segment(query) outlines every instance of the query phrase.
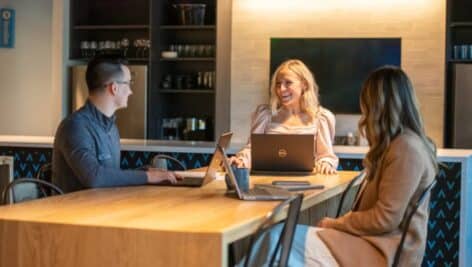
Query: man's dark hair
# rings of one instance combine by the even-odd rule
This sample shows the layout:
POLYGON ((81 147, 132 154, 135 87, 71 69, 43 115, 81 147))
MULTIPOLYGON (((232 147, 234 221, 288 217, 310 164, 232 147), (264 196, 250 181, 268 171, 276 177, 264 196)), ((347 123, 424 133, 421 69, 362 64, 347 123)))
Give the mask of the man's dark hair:
POLYGON ((120 57, 114 56, 97 56, 92 59, 88 64, 86 72, 86 81, 89 92, 89 94, 102 90, 105 86, 107 84, 113 81, 122 77, 123 73, 121 66, 127 64, 126 59, 120 57))

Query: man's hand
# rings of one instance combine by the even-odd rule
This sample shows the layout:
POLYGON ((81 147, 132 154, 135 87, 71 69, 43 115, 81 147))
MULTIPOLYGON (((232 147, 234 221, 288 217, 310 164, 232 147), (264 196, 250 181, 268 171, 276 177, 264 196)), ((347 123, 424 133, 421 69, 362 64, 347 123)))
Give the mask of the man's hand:
POLYGON ((318 162, 315 166, 315 171, 316 173, 329 175, 336 174, 337 172, 335 168, 330 164, 326 162, 318 162))
POLYGON ((151 168, 146 172, 147 176, 147 179, 148 183, 152 184, 156 184, 161 183, 165 181, 168 181, 173 184, 177 183, 177 181, 181 180, 184 178, 172 172, 160 169, 152 168, 151 168))

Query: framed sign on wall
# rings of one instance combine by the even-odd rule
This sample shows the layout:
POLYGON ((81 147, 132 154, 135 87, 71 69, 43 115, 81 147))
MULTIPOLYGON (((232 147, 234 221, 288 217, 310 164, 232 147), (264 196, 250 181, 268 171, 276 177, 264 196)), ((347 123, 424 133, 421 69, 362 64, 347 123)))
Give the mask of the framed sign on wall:
POLYGON ((13 48, 14 46, 14 40, 15 34, 14 30, 15 18, 15 10, 11 9, 3 8, 1 9, 0 10, 0 48, 13 48))

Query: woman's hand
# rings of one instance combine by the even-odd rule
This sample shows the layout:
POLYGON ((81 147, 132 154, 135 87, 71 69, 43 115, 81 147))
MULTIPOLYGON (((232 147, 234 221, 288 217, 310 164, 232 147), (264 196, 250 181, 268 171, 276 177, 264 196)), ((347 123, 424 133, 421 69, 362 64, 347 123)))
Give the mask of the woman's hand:
POLYGON ((236 166, 238 168, 247 168, 246 164, 245 164, 244 160, 238 157, 233 156, 228 159, 229 164, 232 165, 236 166))
POLYGON ((317 173, 329 175, 336 174, 337 172, 335 168, 330 164, 327 162, 323 162, 323 161, 315 164, 315 172, 317 173))
POLYGON ((317 227, 326 228, 331 228, 331 225, 334 223, 335 219, 327 217, 324 217, 323 219, 318 222, 317 227))

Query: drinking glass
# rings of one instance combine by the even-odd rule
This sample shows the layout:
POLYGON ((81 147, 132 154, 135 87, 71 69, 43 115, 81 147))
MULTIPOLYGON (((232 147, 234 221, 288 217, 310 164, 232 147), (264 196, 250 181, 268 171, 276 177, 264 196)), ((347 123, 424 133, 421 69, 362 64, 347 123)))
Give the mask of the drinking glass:
POLYGON ((127 55, 127 51, 129 47, 130 44, 129 39, 125 38, 121 39, 121 46, 123 49, 123 56, 126 57, 127 55))
POLYGON ((87 41, 81 41, 80 44, 81 56, 85 58, 88 57, 89 51, 88 51, 90 47, 89 42, 87 41))
POLYGON ((98 45, 96 41, 91 41, 90 44, 90 56, 93 56, 91 57, 95 56, 97 48, 98 48, 98 45))

